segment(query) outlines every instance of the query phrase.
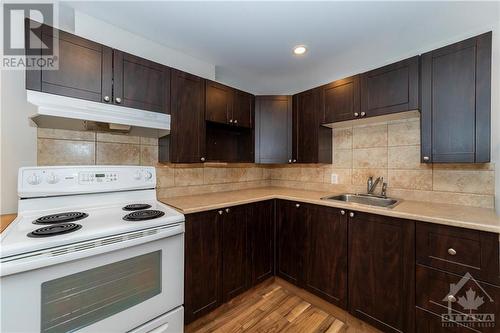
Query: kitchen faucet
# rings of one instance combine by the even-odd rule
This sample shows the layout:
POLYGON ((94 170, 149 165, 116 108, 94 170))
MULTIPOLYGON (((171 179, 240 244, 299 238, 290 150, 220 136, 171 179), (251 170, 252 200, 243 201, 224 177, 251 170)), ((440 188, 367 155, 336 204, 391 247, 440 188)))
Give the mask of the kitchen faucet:
POLYGON ((384 193, 387 187, 387 183, 384 183, 383 180, 384 180, 383 177, 379 177, 374 181, 372 176, 370 176, 367 181, 367 194, 373 194, 373 193, 377 186, 379 182, 383 181, 381 182, 384 184, 382 190, 382 195, 384 195, 384 193))

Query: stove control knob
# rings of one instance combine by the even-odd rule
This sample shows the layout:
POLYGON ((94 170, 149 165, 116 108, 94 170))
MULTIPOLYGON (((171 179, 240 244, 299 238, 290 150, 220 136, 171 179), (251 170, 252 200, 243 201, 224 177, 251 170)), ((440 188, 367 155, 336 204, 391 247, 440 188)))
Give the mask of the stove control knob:
POLYGON ((52 184, 54 184, 58 182, 59 180, 58 176, 56 174, 52 173, 47 177, 47 183, 52 184))
POLYGON ((149 171, 145 171, 144 174, 145 180, 151 180, 152 178, 152 173, 149 171))
POLYGON ((142 175, 140 171, 136 171, 138 172, 135 172, 134 177, 134 179, 139 180, 142 178, 142 175))
POLYGON ((33 175, 28 177, 27 180, 27 182, 31 185, 36 185, 40 184, 42 180, 40 176, 34 173, 33 174, 33 175))

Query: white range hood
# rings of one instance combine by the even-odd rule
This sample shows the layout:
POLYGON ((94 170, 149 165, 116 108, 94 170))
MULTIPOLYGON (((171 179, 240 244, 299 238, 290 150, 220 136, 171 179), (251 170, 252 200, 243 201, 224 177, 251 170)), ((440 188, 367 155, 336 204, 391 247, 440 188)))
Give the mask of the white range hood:
POLYGON ((153 137, 161 137, 170 134, 170 115, 162 113, 148 111, 110 104, 88 101, 74 98, 27 90, 27 98, 28 102, 37 106, 37 112, 30 117, 35 122, 38 127, 77 130, 106 131, 112 132, 127 133, 134 135, 153 137))

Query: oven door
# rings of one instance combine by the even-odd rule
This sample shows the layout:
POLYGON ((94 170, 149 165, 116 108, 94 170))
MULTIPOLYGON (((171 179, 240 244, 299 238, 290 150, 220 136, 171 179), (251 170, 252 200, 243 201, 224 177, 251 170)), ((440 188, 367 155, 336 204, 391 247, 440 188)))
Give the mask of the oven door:
POLYGON ((1 277, 1 332, 13 332, 125 332, 137 327, 183 304, 184 246, 184 233, 179 233, 168 237, 154 240, 137 245, 54 265, 1 277))

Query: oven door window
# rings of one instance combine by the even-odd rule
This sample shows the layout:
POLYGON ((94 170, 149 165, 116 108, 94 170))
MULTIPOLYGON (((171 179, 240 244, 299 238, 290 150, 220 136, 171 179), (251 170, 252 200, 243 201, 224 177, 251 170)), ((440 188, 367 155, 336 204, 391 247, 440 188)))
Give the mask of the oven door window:
POLYGON ((161 250, 98 267, 60 278, 45 282, 41 285, 41 332, 71 332, 104 319, 160 294, 161 290, 161 250))

